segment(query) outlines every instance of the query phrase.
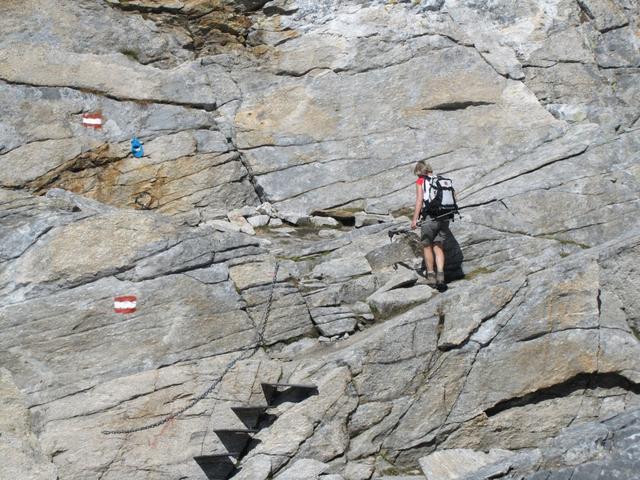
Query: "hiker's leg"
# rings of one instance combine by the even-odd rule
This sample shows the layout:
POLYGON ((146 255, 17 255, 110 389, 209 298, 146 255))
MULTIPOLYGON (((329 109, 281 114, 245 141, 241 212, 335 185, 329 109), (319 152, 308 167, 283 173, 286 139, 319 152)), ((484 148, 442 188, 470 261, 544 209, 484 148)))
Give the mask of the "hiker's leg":
POLYGON ((423 245, 423 251, 426 269, 426 274, 425 276, 427 285, 434 287, 437 285, 437 276, 434 269, 434 253, 432 245, 423 245))
POLYGON ((439 243, 434 243, 433 248, 433 253, 435 256, 435 261, 438 272, 444 272, 445 258, 444 250, 442 243, 438 242, 439 243))
POLYGON ((437 224, 432 220, 428 219, 423 222, 421 229, 421 238, 422 242, 424 259, 427 272, 426 273, 426 279, 427 285, 434 286, 436 285, 436 276, 434 268, 435 265, 433 247, 433 240, 436 233, 437 224))
POLYGON ((450 237, 449 220, 441 220, 438 224, 437 234, 434 238, 434 242, 433 247, 437 269, 436 283, 439 285, 444 285, 445 283, 444 273, 445 259, 444 242, 450 237))
POLYGON ((444 251, 442 243, 434 243, 433 248, 434 253, 435 257, 435 262, 437 267, 436 280, 436 287, 440 288, 444 287, 445 283, 444 268, 445 260, 444 251))
POLYGON ((427 272, 434 272, 434 253, 432 245, 428 245, 423 247, 423 251, 427 272))

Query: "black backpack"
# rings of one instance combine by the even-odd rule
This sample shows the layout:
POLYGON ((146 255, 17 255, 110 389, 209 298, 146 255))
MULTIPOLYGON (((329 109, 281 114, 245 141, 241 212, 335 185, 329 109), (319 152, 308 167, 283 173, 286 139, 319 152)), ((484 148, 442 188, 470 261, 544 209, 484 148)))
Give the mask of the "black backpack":
POLYGON ((439 176, 426 177, 423 186, 423 204, 421 212, 421 218, 424 219, 428 217, 442 219, 454 219, 454 214, 458 212, 458 207, 455 198, 455 192, 452 181, 447 178, 439 176))

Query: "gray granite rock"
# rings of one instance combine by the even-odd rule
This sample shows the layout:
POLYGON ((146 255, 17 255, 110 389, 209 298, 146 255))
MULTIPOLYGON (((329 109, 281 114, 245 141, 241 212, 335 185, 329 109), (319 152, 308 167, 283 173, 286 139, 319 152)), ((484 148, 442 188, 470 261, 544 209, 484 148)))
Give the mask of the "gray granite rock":
POLYGON ((337 220, 331 217, 310 216, 310 222, 314 225, 318 227, 328 226, 331 227, 339 226, 340 224, 337 220))
POLYGON ((257 227, 262 227, 268 225, 270 221, 270 217, 267 215, 255 215, 257 216, 252 216, 247 218, 247 220, 254 228, 257 227))
POLYGON ((354 462, 350 462, 346 467, 344 472, 345 480, 366 480, 370 478, 374 470, 374 465, 371 463, 354 462))
POLYGON ((356 314, 352 309, 346 306, 341 306, 337 307, 320 307, 310 309, 310 313, 314 323, 322 335, 330 336, 353 332, 357 323, 356 314))
POLYGON ((613 478, 628 479, 635 478, 638 466, 637 443, 633 441, 638 430, 638 410, 633 410, 601 422, 593 422, 578 426, 573 426, 563 431, 554 439, 550 440, 538 449, 521 451, 509 457, 510 466, 499 462, 494 466, 503 468, 502 473, 486 467, 462 477, 466 480, 485 480, 491 478, 522 478, 527 480, 576 478, 595 479, 613 478))
POLYGON ((457 480, 465 478, 487 465, 502 462, 513 453, 501 450, 492 450, 486 453, 474 451, 466 449, 452 449, 436 452, 427 457, 420 459, 420 465, 426 477, 431 480, 457 480))
POLYGON ((418 459, 452 450, 515 450, 507 460, 484 466, 466 478, 632 478, 637 469, 635 410, 640 409, 638 231, 638 29, 639 6, 632 0, 493 1, 197 0, 31 0, 1 2, 0 22, 0 362, 11 374, 0 394, 10 435, 0 435, 11 479, 55 472, 62 480, 205 478, 192 457, 227 451, 213 430, 244 427, 230 407, 265 404, 261 382, 314 383, 319 393, 299 402, 283 401, 271 409, 233 478, 251 480, 296 476, 308 465, 308 477, 349 480, 418 475, 418 459), (445 244, 448 291, 437 293, 415 280, 422 250, 414 233, 388 234, 408 226, 414 198, 413 162, 424 159, 454 181, 463 218, 450 226, 455 237, 445 244), (126 315, 113 312, 115 295, 137 294, 137 312, 126 315), (101 130, 82 127, 82 114, 100 111, 104 121, 101 130), (141 427, 169 418, 155 429, 105 436, 101 431, 141 427), (336 217, 342 228, 321 232, 313 222, 336 217), (134 135, 144 142, 145 156, 132 157, 129 142, 134 135), (247 219, 276 228, 253 230, 247 219), (281 267, 272 289, 275 262, 281 267))
POLYGON ((374 293, 382 293, 399 288, 409 287, 415 284, 419 279, 419 275, 415 271, 404 268, 399 268, 398 270, 392 273, 387 281, 374 293))
POLYGON ((3 460, 0 466, 0 473, 3 478, 19 478, 27 480, 54 480, 58 478, 57 469, 48 456, 44 454, 35 434, 32 430, 30 413, 25 404, 24 399, 19 390, 13 382, 10 372, 3 367, 0 371, 0 405, 2 405, 0 417, 0 450, 3 460))
POLYGON ((588 17, 595 22, 596 27, 600 32, 604 32, 625 26, 629 21, 623 9, 615 2, 611 0, 581 0, 577 3, 588 17))
POLYGON ((424 285, 419 285, 408 288, 389 290, 375 293, 367 299, 377 319, 382 320, 394 316, 407 310, 416 305, 424 303, 434 295, 434 291, 431 287, 424 285))
POLYGON ((364 257, 355 257, 353 258, 341 258, 324 262, 315 267, 312 273, 315 278, 333 280, 343 280, 355 276, 369 273, 372 270, 367 261, 364 257))
POLYGON ((375 477, 375 479, 373 480, 425 480, 425 477, 421 475, 409 475, 411 476, 403 475, 398 476, 396 475, 384 475, 386 476, 379 477, 375 477))
POLYGON ((284 470, 284 472, 275 477, 278 480, 317 480, 321 474, 327 470, 329 466, 321 462, 310 459, 303 459, 297 461, 291 466, 284 470))

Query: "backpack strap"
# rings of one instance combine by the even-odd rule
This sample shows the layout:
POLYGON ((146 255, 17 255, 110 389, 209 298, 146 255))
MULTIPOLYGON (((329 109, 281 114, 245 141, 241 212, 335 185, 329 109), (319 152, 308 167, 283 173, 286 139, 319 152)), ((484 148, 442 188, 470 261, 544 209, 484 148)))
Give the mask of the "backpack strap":
POLYGON ((423 176, 422 188, 423 194, 422 206, 420 212, 419 217, 423 222, 427 216, 427 211, 430 199, 429 197, 430 185, 430 180, 428 176, 423 176))
POLYGON ((439 188, 438 183, 439 176, 435 175, 422 177, 424 178, 423 187, 423 201, 422 208, 420 214, 420 218, 423 220, 432 215, 429 212, 430 204, 433 199, 431 197, 432 189, 436 189, 439 188))
POLYGON ((423 191, 425 195, 429 192, 429 188, 433 187, 437 187, 438 185, 437 183, 440 177, 438 176, 432 176, 430 177, 425 177, 424 176, 425 180, 423 183, 423 191))

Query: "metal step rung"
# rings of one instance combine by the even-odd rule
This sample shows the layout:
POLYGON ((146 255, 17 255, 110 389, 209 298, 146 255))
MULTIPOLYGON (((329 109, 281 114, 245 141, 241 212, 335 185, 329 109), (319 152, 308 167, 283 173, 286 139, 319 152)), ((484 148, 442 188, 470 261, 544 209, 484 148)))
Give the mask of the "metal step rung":
POLYGON ((231 451, 233 452, 229 452, 214 454, 195 457, 194 458, 220 459, 229 458, 233 457, 236 458, 241 455, 241 452, 237 451, 231 451))
POLYGON ((236 452, 231 452, 224 454, 216 454, 193 457, 196 462, 203 471, 209 480, 227 480, 233 473, 236 467, 235 463, 231 459, 232 456, 238 457, 240 455, 236 452))
POLYGON ((277 388, 291 388, 302 389, 317 390, 317 386, 312 384, 300 384, 280 383, 276 383, 262 382, 261 385, 265 385, 277 388))
POLYGON ((261 406, 255 405, 257 406, 235 406, 230 408, 235 412, 253 412, 255 411, 262 412, 269 408, 268 406, 264 405, 259 405, 261 406))
POLYGON ((253 429, 258 426, 259 418, 264 414, 268 407, 261 405, 250 406, 241 406, 231 407, 231 409, 247 428, 248 429, 253 429))
POLYGON ((300 402, 311 396, 318 394, 317 386, 309 384, 272 383, 263 382, 261 385, 266 401, 269 406, 276 406, 285 402, 300 402))
POLYGON ((253 428, 247 428, 245 429, 218 429, 213 431, 218 437, 226 449, 231 452, 243 452, 251 438, 251 434, 259 431, 253 428))
POLYGON ((213 431, 216 433, 220 433, 239 434, 250 434, 259 432, 259 429, 249 428, 245 429, 217 429, 213 431))

